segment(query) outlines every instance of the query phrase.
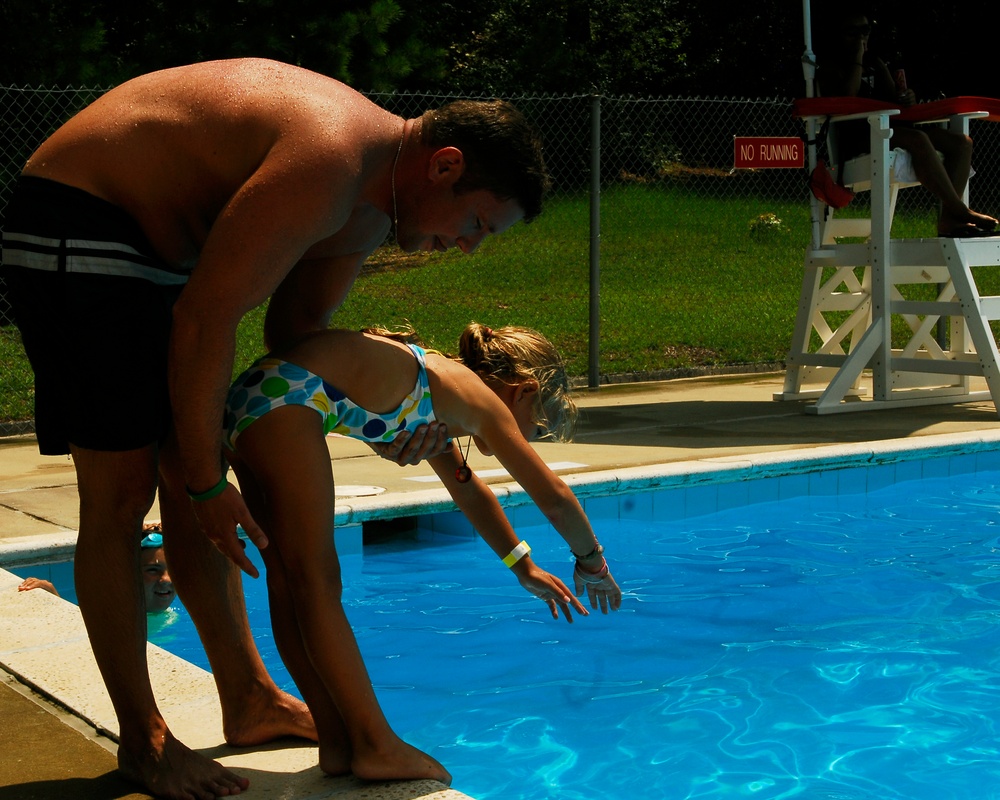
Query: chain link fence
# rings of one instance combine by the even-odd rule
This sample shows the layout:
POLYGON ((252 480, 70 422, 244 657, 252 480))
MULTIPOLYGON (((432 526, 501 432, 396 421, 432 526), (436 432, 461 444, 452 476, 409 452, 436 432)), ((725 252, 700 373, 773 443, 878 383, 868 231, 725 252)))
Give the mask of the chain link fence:
MULTIPOLYGON (((806 176, 804 170, 733 171, 733 136, 801 136, 802 128, 792 116, 790 99, 626 98, 580 96, 527 96, 510 98, 541 130, 556 197, 572 198, 571 213, 589 216, 589 224, 566 226, 564 250, 590 266, 590 279, 620 290, 608 293, 612 303, 628 304, 628 313, 642 315, 659 335, 638 341, 621 338, 615 329, 601 330, 595 309, 581 312, 591 327, 590 376, 615 373, 615 362, 626 352, 650 351, 642 377, 662 377, 657 368, 672 340, 670 307, 664 295, 702 311, 709 326, 716 298, 686 291, 683 273, 668 292, 658 275, 637 274, 631 255, 638 249, 662 251, 664 263, 678 264, 678 272, 706 269, 730 270, 734 281, 744 280, 738 251, 714 252, 720 230, 768 225, 784 218, 792 229, 793 255, 781 255, 774 265, 774 282, 785 290, 773 303, 788 317, 774 321, 781 336, 790 331, 799 289, 802 255, 809 238, 806 176), (661 223, 669 215, 671 226, 661 223)), ((60 90, 0 88, 0 225, 12 185, 25 160, 55 128, 102 93, 101 89, 60 90)), ((0 274, 0 435, 32 430, 32 375, 4 299, 0 274)), ((1000 125, 972 124, 977 153, 971 205, 984 210, 1000 208, 1000 125)), ((370 94, 372 100, 402 117, 414 117, 455 97, 414 93, 370 94)), ((903 193, 897 212, 934 208, 933 198, 922 189, 903 193)), ((595 303, 587 285, 580 285, 581 304, 595 303)), ((691 356, 712 363, 711 345, 691 356)), ((722 345, 729 331, 708 331, 722 345)))

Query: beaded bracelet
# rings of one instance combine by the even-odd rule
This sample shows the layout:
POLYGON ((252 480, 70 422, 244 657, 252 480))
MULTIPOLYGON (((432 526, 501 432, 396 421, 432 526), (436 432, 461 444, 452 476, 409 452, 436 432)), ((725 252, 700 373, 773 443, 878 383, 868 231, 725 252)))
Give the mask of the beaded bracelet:
POLYGON ((585 555, 577 555, 571 548, 571 552, 577 561, 586 561, 603 554, 604 550, 603 546, 597 541, 593 550, 585 555))
POLYGON ((211 488, 203 492, 197 493, 192 491, 189 487, 185 487, 188 495, 191 500, 198 502, 206 501, 214 498, 224 492, 228 485, 228 479, 225 472, 218 483, 211 488))
POLYGON ((584 583, 591 584, 597 584, 602 583, 609 574, 609 568, 606 559, 602 559, 602 565, 601 569, 593 573, 580 569, 579 564, 576 565, 575 570, 576 573, 584 583))

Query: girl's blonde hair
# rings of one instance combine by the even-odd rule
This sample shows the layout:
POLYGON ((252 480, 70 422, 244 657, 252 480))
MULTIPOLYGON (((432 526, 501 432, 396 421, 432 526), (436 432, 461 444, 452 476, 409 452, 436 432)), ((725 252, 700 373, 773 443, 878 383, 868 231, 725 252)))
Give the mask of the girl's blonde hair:
POLYGON ((560 441, 569 441, 572 437, 577 417, 577 407, 571 396, 569 381, 562 358, 553 344, 543 335, 532 329, 516 326, 508 326, 494 330, 480 323, 470 323, 462 333, 459 344, 459 360, 484 379, 492 378, 509 384, 534 378, 540 386, 535 408, 535 423, 544 429, 543 438, 550 438, 560 441))
MULTIPOLYGON (((485 380, 492 378, 505 383, 515 383, 534 378, 539 384, 533 422, 545 429, 542 437, 564 442, 572 438, 578 414, 576 405, 571 396, 569 381, 563 360, 554 345, 542 334, 532 329, 518 326, 507 326, 494 330, 485 325, 473 322, 466 327, 460 338, 458 360, 485 380)), ((364 332, 411 344, 424 346, 411 326, 395 330, 377 327, 365 328, 364 332)))

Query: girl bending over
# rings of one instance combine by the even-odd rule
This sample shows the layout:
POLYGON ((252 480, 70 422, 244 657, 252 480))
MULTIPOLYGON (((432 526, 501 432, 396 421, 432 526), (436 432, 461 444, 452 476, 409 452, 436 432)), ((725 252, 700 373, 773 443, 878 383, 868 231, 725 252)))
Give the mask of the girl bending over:
MULTIPOLYGON (((341 602, 341 572, 334 544, 334 483, 325 436, 332 431, 374 443, 392 440, 398 432, 439 419, 454 437, 470 437, 484 455, 494 455, 528 493, 577 557, 574 576, 577 595, 587 590, 592 608, 618 610, 622 599, 588 519, 572 491, 545 464, 528 442, 544 437, 568 439, 576 417, 563 364, 551 342, 532 330, 510 327, 497 330, 473 323, 462 334, 458 360, 421 349, 410 334, 329 330, 307 337, 290 349, 262 358, 233 383, 227 402, 225 445, 245 499, 270 540, 263 550, 274 634, 279 650, 314 717, 319 735, 320 768, 331 774, 353 773, 359 778, 375 780, 433 778, 449 784, 451 775, 435 759, 403 742, 390 727, 380 707, 341 602)), ((493 492, 469 470, 458 447, 428 461, 474 527, 526 590, 545 601, 554 617, 589 613, 559 578, 539 568, 531 559, 529 546, 516 536, 493 492)))

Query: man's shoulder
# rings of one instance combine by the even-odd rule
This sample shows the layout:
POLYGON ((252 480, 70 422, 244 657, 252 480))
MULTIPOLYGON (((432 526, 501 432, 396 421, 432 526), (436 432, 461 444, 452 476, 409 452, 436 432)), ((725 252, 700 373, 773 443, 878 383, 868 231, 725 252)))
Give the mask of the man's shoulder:
POLYGON ((361 93, 337 79, 302 67, 271 59, 255 57, 203 61, 165 69, 145 74, 126 82, 120 89, 131 86, 145 90, 155 86, 166 95, 187 96, 202 94, 226 96, 235 100, 234 111, 241 105, 252 105, 266 97, 270 104, 276 106, 300 104, 314 96, 320 103, 324 99, 344 103, 370 103, 361 93))

